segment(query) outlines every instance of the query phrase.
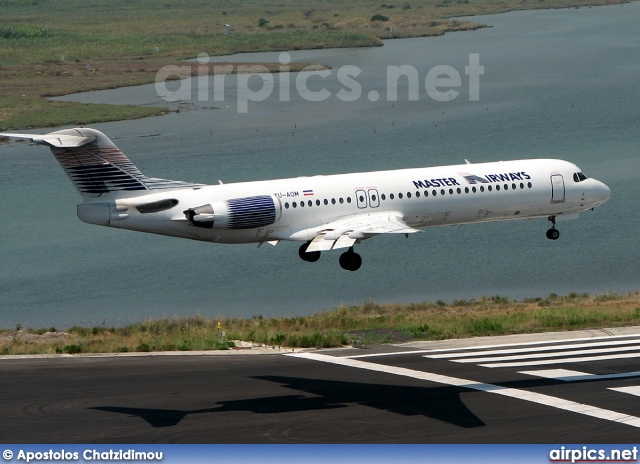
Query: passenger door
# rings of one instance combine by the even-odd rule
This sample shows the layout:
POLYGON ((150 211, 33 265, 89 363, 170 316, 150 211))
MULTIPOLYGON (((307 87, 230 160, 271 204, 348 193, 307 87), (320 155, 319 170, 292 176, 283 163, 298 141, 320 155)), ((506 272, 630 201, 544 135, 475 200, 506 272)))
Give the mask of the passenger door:
POLYGON ((369 205, 371 208, 375 208, 379 207, 380 203, 378 191, 375 189, 368 189, 368 195, 369 205))
POLYGON ((551 203, 563 203, 565 200, 565 186, 562 174, 557 174, 555 175, 551 175, 551 180, 552 194, 551 203))

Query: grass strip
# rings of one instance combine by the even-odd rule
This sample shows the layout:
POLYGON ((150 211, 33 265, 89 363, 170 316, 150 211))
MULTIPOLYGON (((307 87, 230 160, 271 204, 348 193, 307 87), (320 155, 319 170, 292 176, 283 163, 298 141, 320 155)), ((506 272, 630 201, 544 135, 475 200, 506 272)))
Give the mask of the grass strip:
POLYGON ((260 345, 300 348, 323 348, 354 344, 373 344, 422 340, 439 340, 446 339, 640 325, 640 292, 626 294, 612 293, 593 295, 572 293, 566 296, 550 295, 546 298, 532 298, 519 301, 497 296, 446 303, 442 301, 405 304, 378 304, 371 302, 353 306, 340 306, 306 316, 266 318, 259 315, 249 318, 211 317, 196 316, 152 319, 121 327, 72 327, 62 333, 52 328, 35 330, 18 327, 14 330, 0 330, 0 354, 103 353, 162 351, 177 351, 228 349, 234 346, 233 340, 247 341, 260 345), (222 340, 221 331, 227 334, 222 340))

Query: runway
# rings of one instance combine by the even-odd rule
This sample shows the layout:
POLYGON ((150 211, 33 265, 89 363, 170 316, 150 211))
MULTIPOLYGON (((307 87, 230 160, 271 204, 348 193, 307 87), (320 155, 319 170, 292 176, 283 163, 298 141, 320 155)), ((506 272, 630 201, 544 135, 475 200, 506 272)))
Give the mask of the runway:
POLYGON ((640 431, 640 373, 636 363, 640 355, 640 328, 543 335, 502 337, 440 342, 418 342, 397 346, 378 346, 367 349, 320 350, 285 354, 207 354, 188 356, 92 357, 51 357, 42 359, 0 358, 1 411, 0 440, 5 443, 577 443, 634 443, 640 431))

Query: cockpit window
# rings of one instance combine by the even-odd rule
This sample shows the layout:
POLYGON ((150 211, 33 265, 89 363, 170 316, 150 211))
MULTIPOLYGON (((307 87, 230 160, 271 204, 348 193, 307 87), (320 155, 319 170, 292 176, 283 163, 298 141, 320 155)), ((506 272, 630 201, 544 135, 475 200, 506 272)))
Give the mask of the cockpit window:
POLYGON ((574 173, 573 178, 573 179, 575 182, 579 182, 583 181, 587 179, 587 178, 588 177, 581 172, 577 172, 579 173, 574 173))

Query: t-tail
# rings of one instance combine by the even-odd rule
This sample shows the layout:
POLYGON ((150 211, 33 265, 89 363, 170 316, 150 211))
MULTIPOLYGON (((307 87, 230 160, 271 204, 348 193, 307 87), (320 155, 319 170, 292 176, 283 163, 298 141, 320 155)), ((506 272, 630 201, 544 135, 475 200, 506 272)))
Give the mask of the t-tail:
POLYGON ((42 135, 5 133, 0 133, 0 140, 8 138, 29 140, 35 143, 49 146, 58 161, 78 191, 87 202, 96 197, 108 197, 115 198, 123 196, 120 192, 183 188, 197 185, 191 183, 146 177, 138 169, 107 136, 98 130, 87 128, 75 128, 57 131, 42 135))

